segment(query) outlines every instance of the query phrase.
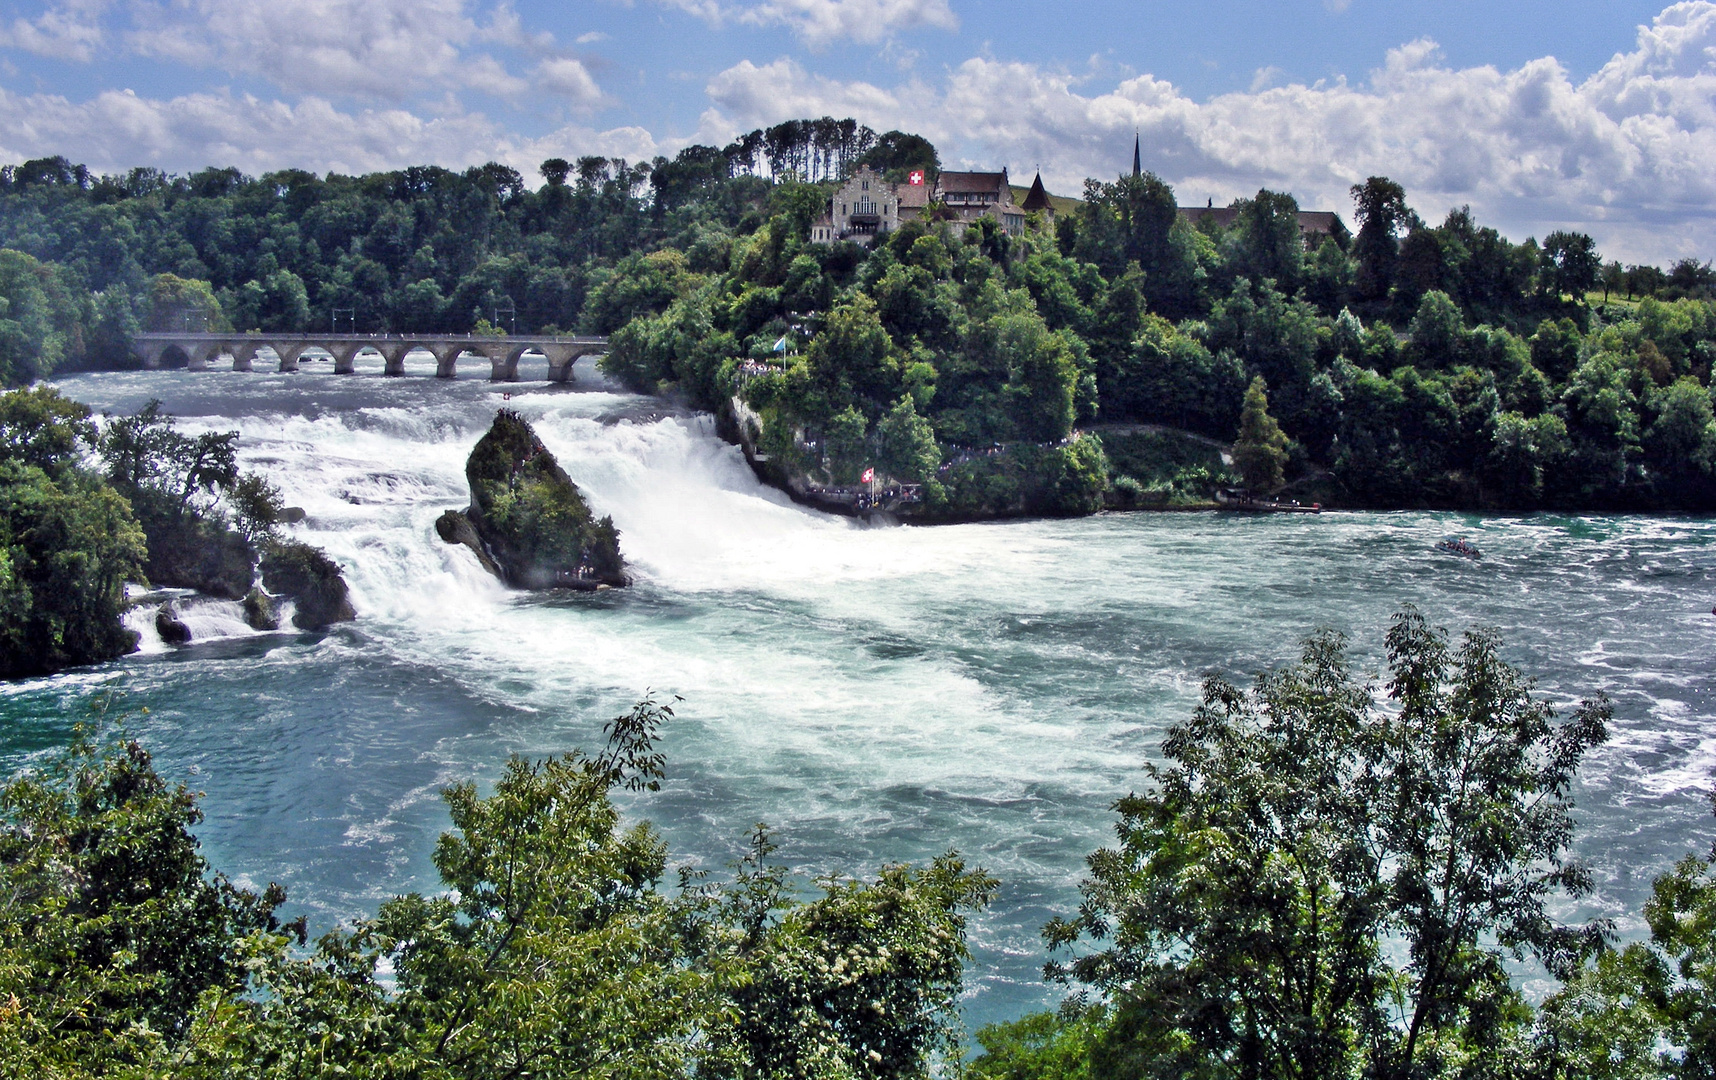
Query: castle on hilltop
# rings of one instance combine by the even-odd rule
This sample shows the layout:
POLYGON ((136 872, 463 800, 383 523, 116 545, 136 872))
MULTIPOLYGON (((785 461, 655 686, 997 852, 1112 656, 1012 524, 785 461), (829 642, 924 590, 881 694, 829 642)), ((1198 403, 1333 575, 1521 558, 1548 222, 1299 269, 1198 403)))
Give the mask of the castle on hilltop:
MULTIPOLYGON (((1045 226, 1052 226, 1058 211, 1038 172, 1022 200, 1017 199, 1006 168, 998 172, 948 171, 929 180, 925 170, 913 170, 905 183, 892 183, 867 165, 851 173, 831 196, 826 209, 811 225, 812 243, 856 242, 865 246, 911 222, 924 220, 933 211, 935 220, 946 222, 957 236, 982 218, 992 217, 1009 237, 1024 233, 1033 214, 1045 226)), ((1318 247, 1323 239, 1346 229, 1334 211, 1298 211, 1300 233, 1308 248, 1318 247)), ((1234 223, 1240 211, 1234 206, 1215 208, 1212 198, 1206 207, 1178 206, 1178 214, 1194 227, 1207 223, 1224 229, 1234 223)), ((1135 135, 1132 176, 1143 175, 1141 136, 1135 135)))
POLYGON ((1037 213, 1044 224, 1052 224, 1056 211, 1038 173, 1023 202, 1016 201, 1006 167, 999 172, 941 172, 931 185, 924 170, 913 170, 905 183, 890 183, 867 165, 853 172, 831 196, 827 212, 812 223, 811 238, 813 243, 855 242, 866 245, 912 221, 924 220, 933 204, 936 220, 945 221, 957 235, 984 217, 994 218, 1008 236, 1024 233, 1029 215, 1037 213))

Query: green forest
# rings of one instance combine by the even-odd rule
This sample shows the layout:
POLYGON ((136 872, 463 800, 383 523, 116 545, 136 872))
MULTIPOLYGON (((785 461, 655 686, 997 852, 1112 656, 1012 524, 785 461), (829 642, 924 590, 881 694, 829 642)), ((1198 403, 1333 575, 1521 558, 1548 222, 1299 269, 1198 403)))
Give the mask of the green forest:
POLYGON ((672 159, 544 161, 539 185, 495 163, 458 173, 430 166, 356 177, 285 171, 254 178, 220 167, 180 177, 149 169, 100 176, 56 157, 0 170, 0 379, 18 385, 66 369, 135 365, 128 338, 143 328, 612 334, 608 371, 631 386, 723 413, 743 402, 757 447, 781 473, 849 484, 864 467, 924 488, 925 518, 1068 513, 1206 497, 1223 482, 1349 507, 1704 511, 1716 505, 1716 435, 1708 386, 1716 345, 1716 271, 1692 259, 1665 269, 1605 262, 1589 236, 1562 231, 1516 243, 1457 207, 1434 225, 1385 177, 1354 186, 1347 225, 1306 244, 1292 194, 1264 190, 1237 202, 1229 226, 1185 220, 1170 186, 1150 173, 1087 183, 1075 208, 1011 236, 987 219, 960 233, 937 206, 870 248, 807 241, 838 177, 862 163, 895 178, 940 162, 924 138, 823 119, 754 132, 724 148, 691 146, 672 159), (1238 440, 1249 390, 1272 425, 1254 426, 1231 470, 1136 446, 1140 424, 1227 444, 1238 440))

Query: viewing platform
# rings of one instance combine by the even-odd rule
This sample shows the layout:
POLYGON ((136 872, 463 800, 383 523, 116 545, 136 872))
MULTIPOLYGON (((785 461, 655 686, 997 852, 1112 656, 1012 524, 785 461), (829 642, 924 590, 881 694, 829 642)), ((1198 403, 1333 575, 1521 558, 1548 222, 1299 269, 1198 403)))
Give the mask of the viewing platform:
POLYGON ((490 381, 517 382, 519 359, 527 353, 535 352, 547 358, 550 382, 566 382, 577 358, 608 352, 607 336, 488 336, 433 334, 201 333, 145 332, 134 335, 134 348, 146 369, 181 367, 191 370, 208 370, 220 357, 230 357, 232 371, 251 371, 264 350, 274 355, 280 372, 295 372, 303 355, 313 350, 331 355, 335 374, 354 374, 356 357, 365 351, 379 354, 384 362, 383 375, 404 376, 406 355, 415 350, 428 351, 436 360, 436 377, 454 378, 458 360, 467 353, 490 362, 490 381))

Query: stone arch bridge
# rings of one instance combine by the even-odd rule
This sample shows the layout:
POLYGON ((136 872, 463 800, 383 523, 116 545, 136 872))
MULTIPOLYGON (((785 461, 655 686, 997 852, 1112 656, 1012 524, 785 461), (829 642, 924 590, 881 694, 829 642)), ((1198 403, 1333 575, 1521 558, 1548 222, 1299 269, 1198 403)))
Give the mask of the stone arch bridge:
POLYGON ((453 378, 459 357, 467 353, 489 361, 491 381, 517 381, 518 360, 527 352, 541 353, 548 360, 550 381, 566 382, 578 357, 608 352, 607 337, 528 336, 482 337, 463 335, 264 333, 245 334, 145 332, 134 336, 134 348, 147 370, 176 365, 204 371, 222 357, 230 357, 233 371, 250 371, 264 349, 276 356, 280 372, 296 372, 302 355, 311 350, 324 351, 333 357, 335 374, 354 374, 356 357, 367 350, 381 354, 386 376, 403 376, 405 356, 418 348, 433 354, 437 363, 436 377, 453 378))

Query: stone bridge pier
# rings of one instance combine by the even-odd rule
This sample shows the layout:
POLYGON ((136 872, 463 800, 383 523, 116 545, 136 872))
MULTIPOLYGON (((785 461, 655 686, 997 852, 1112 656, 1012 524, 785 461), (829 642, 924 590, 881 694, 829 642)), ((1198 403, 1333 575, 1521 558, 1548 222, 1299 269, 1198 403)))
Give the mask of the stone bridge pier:
MULTIPOLYGON (((540 347, 549 362, 549 371, 548 382, 569 382, 574 362, 583 356, 606 353, 609 348, 605 339, 599 344, 553 344, 540 347)), ((511 378, 516 379, 516 359, 511 378)))

